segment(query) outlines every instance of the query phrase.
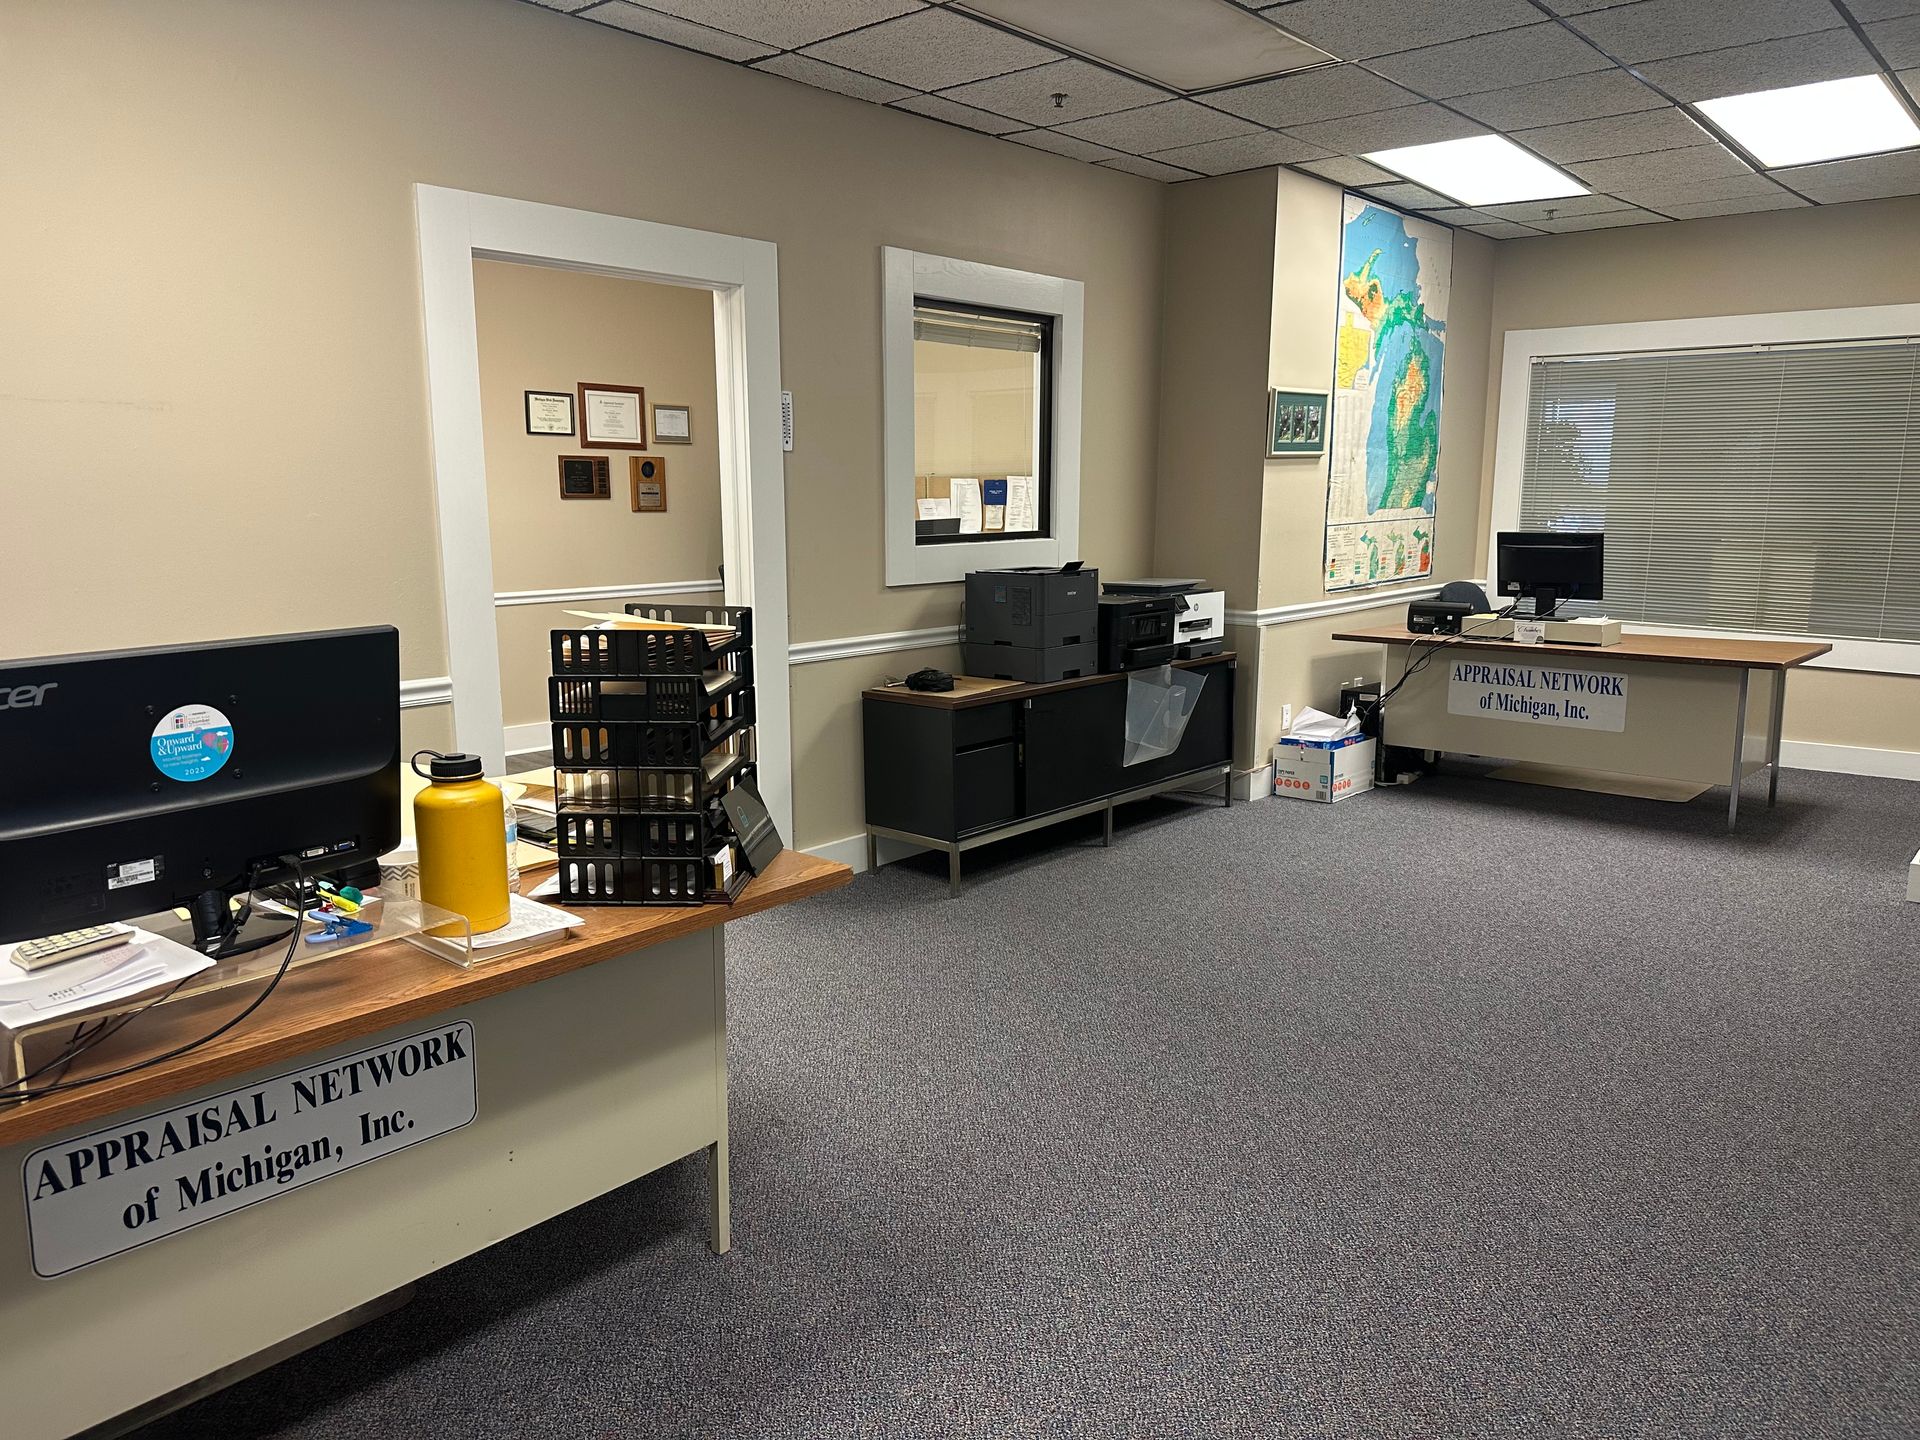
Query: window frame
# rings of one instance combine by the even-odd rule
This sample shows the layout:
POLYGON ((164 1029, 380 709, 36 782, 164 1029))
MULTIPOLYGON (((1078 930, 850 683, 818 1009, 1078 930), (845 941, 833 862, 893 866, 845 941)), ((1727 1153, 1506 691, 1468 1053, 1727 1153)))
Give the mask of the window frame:
POLYGON ((956 582, 972 569, 1023 565, 1059 565, 1078 558, 1084 309, 1083 282, 892 247, 882 247, 883 503, 886 544, 886 585, 894 587, 956 582), (1046 317, 1051 323, 1051 347, 1042 364, 1052 383, 1042 417, 1043 459, 1050 461, 1051 485, 1042 487, 1041 506, 1045 536, 1007 539, 968 538, 923 545, 917 543, 914 480, 914 310, 921 302, 997 310, 1046 317))
MULTIPOLYGON (((1507 331, 1502 358, 1492 486, 1485 533, 1484 565, 1492 566, 1498 532, 1518 529, 1526 455, 1531 377, 1534 361, 1619 353, 1755 347, 1825 341, 1894 340, 1920 335, 1920 304, 1887 305, 1507 331)), ((1725 638, 1808 639, 1832 644, 1831 652, 1811 662, 1812 667, 1920 676, 1920 642, 1705 628, 1663 623, 1656 625, 1627 624, 1623 628, 1632 633, 1679 632, 1725 638)))

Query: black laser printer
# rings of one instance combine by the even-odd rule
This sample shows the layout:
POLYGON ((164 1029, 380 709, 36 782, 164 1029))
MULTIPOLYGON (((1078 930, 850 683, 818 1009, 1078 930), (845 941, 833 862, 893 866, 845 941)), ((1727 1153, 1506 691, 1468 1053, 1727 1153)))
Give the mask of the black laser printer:
POLYGON ((968 572, 966 581, 963 659, 967 675, 1032 682, 1047 682, 1095 674, 1098 670, 1098 572, 1076 561, 1060 567, 1028 567, 968 572))

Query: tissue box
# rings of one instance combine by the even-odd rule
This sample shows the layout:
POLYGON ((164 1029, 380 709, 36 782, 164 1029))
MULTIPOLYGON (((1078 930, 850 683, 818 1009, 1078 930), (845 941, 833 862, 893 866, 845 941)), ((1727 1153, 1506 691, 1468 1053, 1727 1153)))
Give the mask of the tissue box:
POLYGON ((1331 804, 1374 788, 1376 738, 1356 735, 1325 741, 1284 738, 1273 748, 1273 794, 1331 804))

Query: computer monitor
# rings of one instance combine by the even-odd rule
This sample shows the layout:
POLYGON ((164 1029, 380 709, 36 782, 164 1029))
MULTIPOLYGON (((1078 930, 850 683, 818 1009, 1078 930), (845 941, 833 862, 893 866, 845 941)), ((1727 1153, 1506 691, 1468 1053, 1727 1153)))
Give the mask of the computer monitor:
POLYGON ((1500 595, 1533 599, 1535 616, 1549 618, 1562 600, 1597 600, 1603 597, 1604 534, 1599 532, 1500 532, 1497 538, 1497 587, 1500 595))
POLYGON ((187 906, 195 945, 211 954, 237 954, 228 897, 287 876, 280 856, 297 855, 307 874, 334 872, 375 859, 400 841, 399 632, 378 627, 0 662, 0 941, 31 938, 187 906))

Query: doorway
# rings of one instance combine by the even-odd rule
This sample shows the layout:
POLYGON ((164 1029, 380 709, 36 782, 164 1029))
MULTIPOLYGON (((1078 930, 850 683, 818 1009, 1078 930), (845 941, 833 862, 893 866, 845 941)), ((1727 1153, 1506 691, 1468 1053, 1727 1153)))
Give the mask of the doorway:
MULTIPOLYGON (((554 604, 553 591, 576 608, 616 610, 629 599, 654 599, 645 578, 504 590, 496 585, 475 277, 476 262, 539 267, 704 291, 711 296, 715 387, 710 418, 719 478, 723 591, 694 592, 694 598, 753 607, 757 657, 757 740, 762 797, 785 836, 792 836, 784 510, 776 248, 772 243, 420 184, 416 188, 440 549, 456 746, 483 755, 492 773, 501 773, 508 747, 497 612, 501 596, 528 607, 554 604)), ((613 499, 573 503, 617 507, 622 519, 662 518, 628 511, 626 452, 618 452, 613 499)), ((719 583, 716 576, 656 576, 664 584, 719 583)), ((676 397, 648 395, 644 414, 651 428, 654 402, 685 403, 676 397)), ((577 376, 581 379, 626 384, 619 376, 577 376)), ((671 447, 646 451, 672 463, 671 447)), ((570 453, 601 454, 585 443, 570 453)))

